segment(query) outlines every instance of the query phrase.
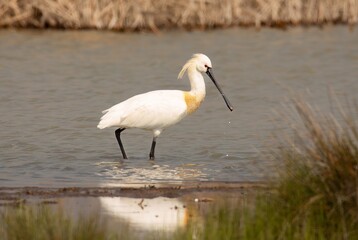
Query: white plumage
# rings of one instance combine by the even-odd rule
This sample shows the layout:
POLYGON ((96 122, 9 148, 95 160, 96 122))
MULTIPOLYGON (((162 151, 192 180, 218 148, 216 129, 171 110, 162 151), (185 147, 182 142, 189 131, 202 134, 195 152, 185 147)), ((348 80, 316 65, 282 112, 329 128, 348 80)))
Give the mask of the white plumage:
POLYGON ((98 126, 101 129, 113 126, 123 128, 139 128, 147 130, 160 131, 165 128, 178 122, 187 115, 185 101, 183 101, 183 91, 175 90, 158 90, 134 96, 102 112, 104 113, 98 126))
POLYGON ((182 78, 183 74, 187 71, 191 86, 191 91, 169 90, 157 90, 134 96, 102 112, 104 114, 101 119, 97 127, 101 129, 112 127, 119 127, 116 131, 116 137, 124 158, 127 158, 120 138, 120 134, 124 129, 131 128, 138 128, 153 131, 153 136, 152 147, 150 153, 150 159, 154 159, 154 152, 156 143, 156 139, 164 129, 178 122, 186 116, 194 111, 198 108, 205 97, 205 85, 203 77, 201 73, 206 72, 212 80, 224 98, 224 99, 231 112, 233 108, 217 84, 211 70, 212 66, 209 58, 203 54, 194 54, 192 58, 185 64, 179 74, 178 78, 182 78))

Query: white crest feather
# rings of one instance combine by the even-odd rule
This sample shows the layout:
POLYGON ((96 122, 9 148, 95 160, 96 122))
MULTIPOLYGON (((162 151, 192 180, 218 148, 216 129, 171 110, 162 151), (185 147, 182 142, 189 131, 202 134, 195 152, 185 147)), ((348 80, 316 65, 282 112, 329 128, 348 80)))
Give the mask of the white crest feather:
POLYGON ((202 55, 204 54, 196 53, 198 54, 193 54, 192 58, 187 61, 182 68, 178 75, 178 79, 181 79, 187 70, 196 60, 198 58, 202 55))

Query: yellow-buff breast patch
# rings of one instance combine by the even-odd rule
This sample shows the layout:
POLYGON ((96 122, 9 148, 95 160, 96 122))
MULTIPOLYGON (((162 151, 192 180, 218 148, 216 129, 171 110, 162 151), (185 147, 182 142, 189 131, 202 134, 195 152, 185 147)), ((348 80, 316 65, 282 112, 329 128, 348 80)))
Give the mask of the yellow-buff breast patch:
POLYGON ((187 106, 187 111, 189 114, 197 110, 203 100, 203 97, 199 97, 190 93, 191 92, 184 92, 184 99, 187 106))

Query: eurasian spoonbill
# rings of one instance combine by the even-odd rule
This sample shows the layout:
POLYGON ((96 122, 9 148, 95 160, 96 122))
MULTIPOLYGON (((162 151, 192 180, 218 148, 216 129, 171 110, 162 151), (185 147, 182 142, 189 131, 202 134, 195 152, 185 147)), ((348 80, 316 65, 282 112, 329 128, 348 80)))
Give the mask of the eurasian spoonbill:
POLYGON ((134 96, 102 112, 103 114, 97 128, 102 129, 109 127, 118 127, 115 134, 124 159, 128 159, 120 137, 122 131, 128 128, 136 128, 153 131, 153 136, 149 158, 154 160, 154 154, 157 138, 165 128, 175 124, 181 120, 186 116, 196 111, 204 99, 206 94, 204 78, 201 73, 206 73, 213 82, 223 97, 228 108, 232 111, 234 109, 224 94, 214 77, 212 70, 212 65, 210 60, 205 54, 194 54, 191 59, 187 61, 178 75, 178 79, 181 79, 186 71, 190 81, 191 91, 169 90, 157 90, 134 96))

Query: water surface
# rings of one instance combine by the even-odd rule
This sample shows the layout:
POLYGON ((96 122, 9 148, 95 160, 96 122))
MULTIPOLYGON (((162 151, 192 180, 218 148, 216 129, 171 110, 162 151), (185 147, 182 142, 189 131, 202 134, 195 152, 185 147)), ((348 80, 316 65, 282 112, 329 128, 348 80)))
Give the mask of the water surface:
POLYGON ((307 29, 297 28, 284 31, 265 29, 258 31, 250 29, 234 29, 203 32, 166 32, 158 35, 150 34, 124 34, 94 31, 26 31, 0 30, 0 186, 104 186, 124 183, 177 182, 196 180, 235 181, 255 181, 274 171, 272 160, 263 157, 258 153, 268 150, 272 132, 278 132, 277 119, 273 118, 272 109, 279 109, 287 103, 288 88, 301 92, 308 91, 311 100, 323 109, 329 109, 328 88, 334 88, 339 99, 349 100, 354 98, 358 91, 358 31, 351 32, 345 27, 330 27, 323 29, 311 28, 307 29), (189 89, 188 79, 177 80, 177 75, 185 61, 195 52, 205 53, 211 58, 215 75, 234 107, 234 111, 230 112, 216 89, 206 76, 207 96, 205 101, 197 112, 162 133, 157 143, 156 161, 149 161, 148 156, 152 137, 150 132, 135 130, 125 130, 122 137, 129 159, 123 162, 114 134, 114 129, 98 130, 96 126, 103 110, 136 94, 158 89, 189 89))

